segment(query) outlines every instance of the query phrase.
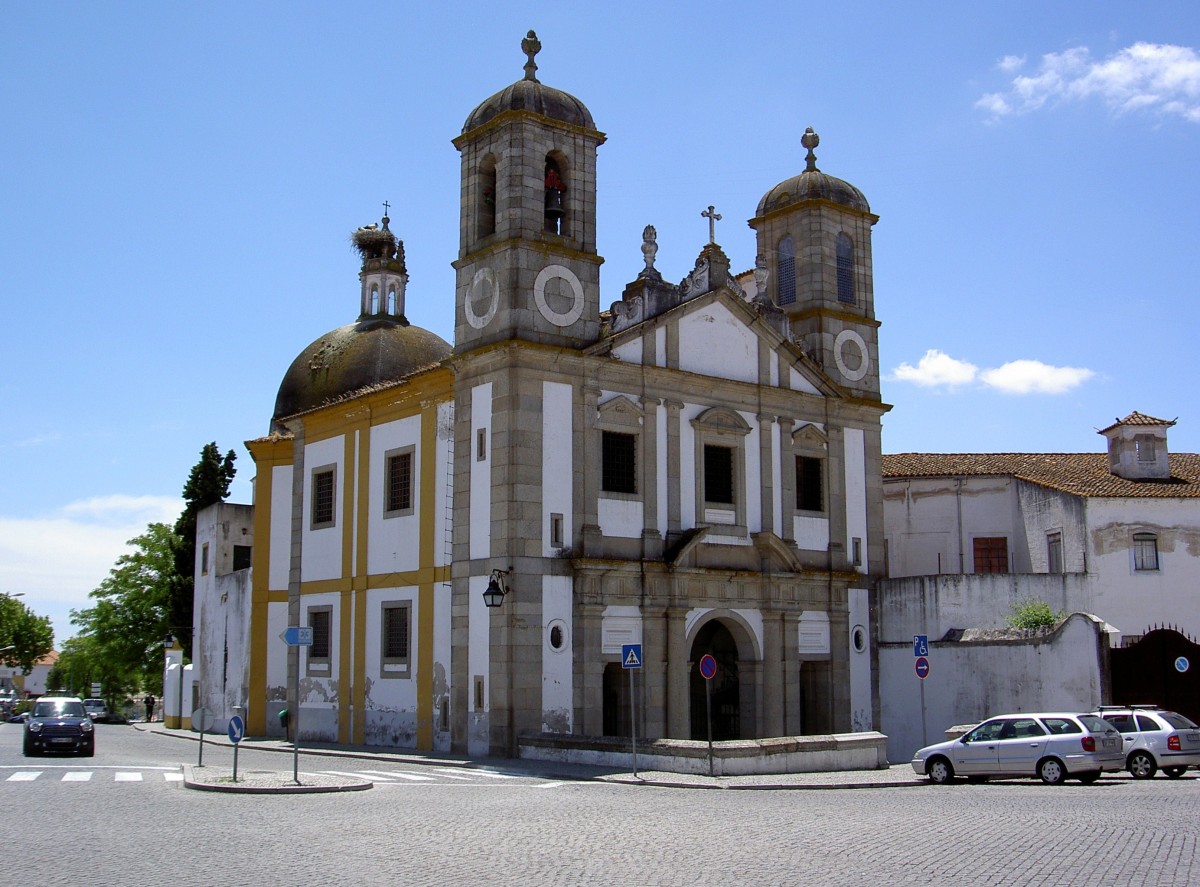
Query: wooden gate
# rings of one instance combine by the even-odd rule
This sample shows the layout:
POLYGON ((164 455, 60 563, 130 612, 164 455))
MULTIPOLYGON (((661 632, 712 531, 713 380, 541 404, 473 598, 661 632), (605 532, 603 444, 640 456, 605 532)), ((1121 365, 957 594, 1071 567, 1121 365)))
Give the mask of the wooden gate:
POLYGON ((1159 628, 1149 632, 1134 645, 1110 650, 1111 702, 1118 705, 1151 704, 1180 713, 1200 723, 1200 645, 1175 629, 1159 628))

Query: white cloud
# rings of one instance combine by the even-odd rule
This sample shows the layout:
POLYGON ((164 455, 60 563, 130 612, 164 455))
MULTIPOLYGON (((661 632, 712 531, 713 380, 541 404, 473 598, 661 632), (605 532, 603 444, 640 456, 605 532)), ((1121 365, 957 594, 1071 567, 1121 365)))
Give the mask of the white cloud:
MULTIPOLYGON (((1165 44, 1137 43, 1102 60, 1093 60, 1088 49, 1081 47, 1044 55, 1036 73, 1014 76, 1007 91, 984 94, 975 104, 994 121, 1011 114, 1034 111, 1051 103, 1098 98, 1117 114, 1149 109, 1200 123, 1200 53, 1190 47, 1165 44)), ((1024 59, 1007 55, 997 65, 1005 74, 1014 74, 1024 66, 1024 59)))
POLYGON ((76 632, 70 625, 69 610, 90 607, 89 595, 108 574, 119 556, 129 550, 127 542, 143 533, 150 522, 174 523, 183 508, 182 500, 163 497, 114 495, 70 503, 55 514, 38 517, 0 516, 0 592, 23 592, 22 602, 38 615, 50 617, 54 628, 56 646, 76 632))
POLYGON ((1020 359, 1007 362, 996 368, 980 370, 972 363, 952 357, 936 349, 929 349, 915 367, 907 363, 901 363, 889 378, 894 381, 909 382, 926 388, 941 387, 953 389, 974 383, 1008 394, 1060 394, 1072 390, 1095 376, 1094 371, 1084 368, 1054 366, 1036 360, 1020 359))
POLYGON ((1004 393, 1017 394, 1060 394, 1072 390, 1093 377, 1095 373, 1091 369, 1070 367, 1057 367, 1045 364, 1039 361, 1022 359, 1008 362, 997 368, 983 371, 979 377, 981 382, 1004 393))
POLYGON ((894 379, 913 383, 923 387, 931 387, 946 386, 951 388, 971 383, 976 377, 977 367, 967 362, 958 360, 935 349, 931 349, 921 358, 916 367, 906 363, 901 363, 892 374, 894 379))

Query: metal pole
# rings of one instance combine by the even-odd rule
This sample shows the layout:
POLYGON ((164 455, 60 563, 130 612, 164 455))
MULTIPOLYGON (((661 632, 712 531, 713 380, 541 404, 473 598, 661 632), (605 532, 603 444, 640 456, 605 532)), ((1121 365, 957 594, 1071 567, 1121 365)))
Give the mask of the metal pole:
POLYGON ((241 742, 234 743, 233 767, 232 780, 235 784, 237 782, 238 760, 238 750, 241 742))
POLYGON ((920 686, 920 701, 922 732, 922 746, 928 746, 927 726, 925 694, 925 680, 918 678, 920 686))
POLYGON ((713 748, 712 731, 711 708, 711 687, 712 681, 709 677, 705 679, 706 693, 707 727, 708 743, 709 776, 713 777, 713 748))
POLYGON ((630 697, 631 723, 631 733, 633 764, 633 777, 637 777, 636 723, 636 711, 634 683, 634 675, 635 669, 628 669, 629 675, 630 697))

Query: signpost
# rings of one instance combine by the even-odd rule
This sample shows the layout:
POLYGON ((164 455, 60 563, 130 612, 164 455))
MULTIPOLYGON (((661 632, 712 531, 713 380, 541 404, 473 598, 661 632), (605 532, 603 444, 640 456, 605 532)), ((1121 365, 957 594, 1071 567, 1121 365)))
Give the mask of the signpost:
POLYGON ((711 711, 711 690, 712 680, 717 672, 717 664, 715 658, 710 654, 705 653, 701 658, 699 665, 700 672, 705 681, 708 747, 709 767, 709 776, 713 777, 713 749, 711 711))
POLYGON ((928 745, 928 740, 926 718, 925 681, 930 671, 928 635, 913 635, 913 648, 915 660, 914 666, 916 675, 920 680, 920 701, 922 728, 922 739, 923 745, 928 745))
POLYGON ((1179 656, 1175 661, 1174 666, 1178 673, 1186 673, 1190 667, 1190 663, 1187 657, 1183 656, 1179 656))
POLYGON ((629 672, 630 689, 631 731, 631 737, 633 764, 633 776, 637 778, 636 727, 636 711, 634 689, 634 671, 642 668, 642 644, 627 644, 622 646, 622 668, 629 672))
POLYGON ((203 707, 198 707, 191 713, 191 722, 192 728, 198 730, 200 734, 198 767, 203 767, 203 758, 204 736, 205 731, 212 725, 212 715, 210 711, 203 707))
POLYGON ((230 720, 228 726, 228 735, 234 747, 232 782, 237 783, 238 753, 240 742, 244 735, 245 728, 243 719, 239 716, 235 715, 230 720))
POLYGON ((922 681, 927 677, 930 671, 930 664, 928 659, 924 657, 918 657, 915 661, 915 673, 922 681))
MULTIPOLYGON (((291 687, 292 695, 295 700, 294 711, 289 711, 289 719, 292 725, 293 737, 293 781, 299 784, 298 773, 298 754, 300 730, 300 704, 298 683, 299 679, 299 664, 297 660, 296 675, 297 686, 291 687)), ((279 636, 289 647, 309 646, 313 645, 313 630, 311 626, 294 626, 288 626, 279 636)))

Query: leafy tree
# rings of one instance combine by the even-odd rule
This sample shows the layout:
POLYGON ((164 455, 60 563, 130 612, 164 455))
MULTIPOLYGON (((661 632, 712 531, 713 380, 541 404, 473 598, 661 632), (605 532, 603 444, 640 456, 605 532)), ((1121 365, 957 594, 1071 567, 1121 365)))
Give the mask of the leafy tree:
MULTIPOLYGON (((105 653, 104 646, 98 637, 88 634, 75 637, 64 642, 57 661, 47 677, 47 688, 51 691, 65 691, 70 695, 91 696, 91 684, 98 683, 101 687, 101 693, 111 713, 120 713, 125 707, 123 701, 136 694, 142 686, 144 675, 141 665, 118 662, 105 653)), ((157 684, 161 684, 162 659, 160 651, 157 684)))
POLYGON ((53 649, 53 631, 49 617, 38 616, 16 596, 0 593, 0 651, 0 662, 9 667, 19 667, 27 676, 36 662, 53 649))
POLYGON ((231 449, 222 457, 216 443, 212 442, 202 448, 199 462, 192 468, 182 493, 186 505, 174 528, 176 539, 173 545, 173 575, 170 587, 167 617, 169 632, 180 640, 186 657, 191 658, 194 590, 196 517, 206 507, 225 500, 236 471, 234 464, 236 453, 231 449))
POLYGON ((117 692, 131 692, 137 685, 161 694, 163 666, 162 642, 172 627, 168 617, 171 590, 175 574, 175 554, 178 538, 170 526, 153 522, 144 534, 129 541, 134 551, 121 555, 105 580, 89 596, 97 602, 91 608, 71 613, 73 622, 81 627, 78 647, 70 649, 72 656, 67 665, 75 664, 76 671, 72 681, 80 681, 83 673, 94 676, 90 680, 112 681, 117 692))
POLYGON ((1048 603, 1042 600, 1028 599, 1015 604, 1011 607, 1012 612, 1007 621, 1010 627, 1018 629, 1037 629, 1052 628, 1056 626, 1068 616, 1067 611, 1054 611, 1048 603))

